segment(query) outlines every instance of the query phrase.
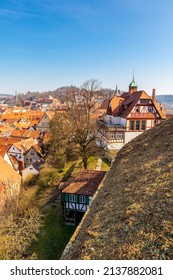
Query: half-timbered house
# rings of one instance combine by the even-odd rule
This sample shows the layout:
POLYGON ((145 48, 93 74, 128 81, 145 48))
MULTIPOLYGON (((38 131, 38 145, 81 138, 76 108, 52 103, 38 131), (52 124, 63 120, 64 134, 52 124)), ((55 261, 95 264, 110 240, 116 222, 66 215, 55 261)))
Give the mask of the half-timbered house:
POLYGON ((86 211, 89 207, 91 203, 93 196, 102 180, 106 172, 104 171, 97 171, 85 170, 87 171, 83 171, 78 175, 71 181, 62 183, 60 184, 61 196, 63 215, 64 218, 67 223, 77 225, 80 221, 86 211))
POLYGON ((113 96, 107 103, 107 108, 106 113, 96 121, 99 127, 99 134, 98 132, 99 139, 97 144, 106 147, 107 150, 114 150, 122 148, 128 142, 143 132, 153 127, 158 124, 163 120, 167 118, 162 107, 156 100, 155 95, 156 93, 154 88, 151 98, 144 90, 138 91, 137 86, 133 77, 133 81, 129 84, 129 91, 124 93, 120 96, 113 96))

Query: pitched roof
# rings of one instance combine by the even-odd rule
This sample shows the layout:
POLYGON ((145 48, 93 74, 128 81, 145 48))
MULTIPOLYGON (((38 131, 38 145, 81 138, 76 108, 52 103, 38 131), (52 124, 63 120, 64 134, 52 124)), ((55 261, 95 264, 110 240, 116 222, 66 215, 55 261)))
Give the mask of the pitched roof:
POLYGON ((25 138, 31 138, 35 139, 39 138, 40 134, 40 131, 25 130, 22 134, 22 137, 25 138))
POLYGON ((39 153, 37 154, 41 155, 41 147, 40 149, 39 145, 36 144, 31 146, 30 147, 26 152, 27 153, 32 149, 34 149, 36 153, 39 153))
MULTIPOLYGON (((155 107, 158 113, 162 119, 166 119, 166 116, 164 112, 159 105, 156 100, 153 100, 146 92, 142 90, 143 91, 137 91, 133 93, 127 92, 123 93, 120 97, 118 96, 114 96, 110 101, 110 106, 111 110, 108 109, 107 113, 112 115, 115 116, 120 116, 124 118, 126 118, 140 99, 150 99, 155 107)), ((145 118, 150 119, 154 119, 155 117, 153 113, 152 112, 148 112, 142 117, 145 118)))
POLYGON ((11 187, 13 184, 18 182, 21 178, 21 176, 6 162, 0 155, 0 167, 2 171, 3 169, 3 172, 0 172, 0 187, 2 188, 7 187, 11 187))
POLYGON ((44 132, 43 137, 43 143, 45 143, 51 140, 51 134, 48 132, 44 132))
POLYGON ((18 137, 17 139, 15 138, 10 138, 10 137, 8 138, 4 137, 0 137, 0 150, 3 151, 7 152, 10 146, 14 143, 18 142, 19 141, 18 137))
POLYGON ((102 105, 101 103, 100 109, 107 109, 108 105, 109 105, 110 99, 105 99, 104 101, 103 99, 102 105))
POLYGON ((22 150, 23 150, 25 154, 32 146, 36 145, 36 143, 33 138, 27 138, 29 139, 25 139, 18 142, 12 144, 17 148, 17 149, 21 151, 22 150))
POLYGON ((23 133, 25 130, 21 130, 17 129, 19 130, 15 129, 11 132, 10 136, 13 137, 20 137, 23 133))
POLYGON ((0 155, 3 159, 5 155, 6 154, 6 150, 5 149, 1 149, 0 147, 0 155))
MULTIPOLYGON (((126 110, 125 108, 121 113, 120 115, 122 116, 120 117, 127 117, 132 110, 135 105, 139 100, 143 91, 138 91, 134 93, 127 97, 127 99, 123 102, 122 103, 123 106, 127 106, 126 105, 128 106, 126 110)), ((149 99, 150 99, 149 95, 148 98, 149 99)))
POLYGON ((18 159, 14 156, 9 155, 9 158, 12 165, 15 170, 15 168, 16 164, 19 168, 19 163, 18 159))
POLYGON ((87 170, 83 171, 75 177, 72 181, 63 183, 61 183, 61 185, 60 189, 61 189, 63 193, 79 194, 84 195, 89 195, 93 196, 98 187, 102 180, 106 172, 104 171, 87 170))
POLYGON ((115 115, 119 112, 121 105, 121 104, 124 100, 125 99, 120 96, 115 96, 111 99, 110 104, 113 115, 115 115))
POLYGON ((159 106, 158 102, 155 100, 153 100, 153 103, 157 111, 161 117, 162 119, 166 119, 167 118, 166 115, 161 106, 159 106))

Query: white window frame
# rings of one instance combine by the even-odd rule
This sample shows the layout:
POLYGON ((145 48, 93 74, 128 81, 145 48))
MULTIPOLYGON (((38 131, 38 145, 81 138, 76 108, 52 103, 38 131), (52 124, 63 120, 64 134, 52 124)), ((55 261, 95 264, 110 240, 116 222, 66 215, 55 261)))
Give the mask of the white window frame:
POLYGON ((116 137, 118 140, 123 140, 124 138, 124 136, 123 132, 117 132, 116 137))
POLYGON ((69 202, 75 202, 75 195, 73 194, 69 194, 69 202))
POLYGON ((86 203, 86 196, 82 195, 79 195, 79 203, 86 203))

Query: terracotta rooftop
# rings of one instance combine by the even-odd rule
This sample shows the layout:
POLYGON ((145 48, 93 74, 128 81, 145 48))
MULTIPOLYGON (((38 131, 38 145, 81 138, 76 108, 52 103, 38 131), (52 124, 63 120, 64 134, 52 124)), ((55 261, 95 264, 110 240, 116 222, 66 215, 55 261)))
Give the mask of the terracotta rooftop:
POLYGON ((0 175, 0 186, 1 188, 10 187, 15 183, 19 181, 21 178, 21 176, 6 162, 0 155, 0 166, 1 170, 0 175), (3 173, 2 171, 3 169, 3 173))
POLYGON ((68 193, 85 195, 89 195, 93 196, 99 185, 103 179, 104 176, 106 172, 105 171, 101 171, 85 170, 87 171, 83 171, 78 175, 71 181, 63 183, 61 183, 60 189, 61 189, 63 193, 68 193))

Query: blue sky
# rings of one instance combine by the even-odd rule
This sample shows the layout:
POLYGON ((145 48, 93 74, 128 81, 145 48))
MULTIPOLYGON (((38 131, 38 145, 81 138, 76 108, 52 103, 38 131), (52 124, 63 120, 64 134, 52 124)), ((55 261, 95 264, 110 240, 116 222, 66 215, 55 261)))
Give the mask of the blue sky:
POLYGON ((156 88, 157 94, 173 94, 173 0, 167 0, 65 0, 2 0, 0 4, 0 36, 1 40, 0 47, 0 93, 14 93, 16 89, 19 92, 53 90, 61 86, 70 85, 80 86, 86 80, 94 78, 102 82, 102 87, 115 88, 117 84, 120 89, 127 90, 128 86, 132 79, 133 69, 135 70, 135 79, 139 87, 151 94, 152 88, 156 88))

